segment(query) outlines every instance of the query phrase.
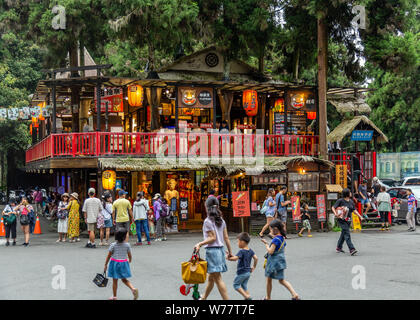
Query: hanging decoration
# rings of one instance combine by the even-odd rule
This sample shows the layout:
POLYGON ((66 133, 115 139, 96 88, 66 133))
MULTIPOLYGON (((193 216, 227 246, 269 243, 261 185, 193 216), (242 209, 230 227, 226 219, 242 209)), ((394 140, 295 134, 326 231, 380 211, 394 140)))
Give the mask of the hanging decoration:
POLYGON ((308 111, 307 114, 307 119, 311 120, 315 120, 317 116, 317 115, 316 111, 308 111))
POLYGON ((277 99, 276 99, 273 110, 273 112, 284 113, 284 100, 283 98, 279 98, 277 99))
POLYGON ((249 90, 249 89, 243 91, 243 107, 248 117, 249 116, 256 116, 258 112, 258 96, 256 91, 254 90, 249 90))
POLYGON ((144 94, 144 90, 142 86, 138 85, 130 85, 128 88, 128 101, 130 106, 135 107, 141 107, 143 103, 144 94))
POLYGON ((32 125, 34 128, 38 128, 39 126, 38 118, 36 117, 32 117, 32 125))
POLYGON ((107 170, 103 172, 102 177, 102 182, 103 188, 107 190, 111 190, 115 188, 116 184, 116 172, 112 170, 107 170))

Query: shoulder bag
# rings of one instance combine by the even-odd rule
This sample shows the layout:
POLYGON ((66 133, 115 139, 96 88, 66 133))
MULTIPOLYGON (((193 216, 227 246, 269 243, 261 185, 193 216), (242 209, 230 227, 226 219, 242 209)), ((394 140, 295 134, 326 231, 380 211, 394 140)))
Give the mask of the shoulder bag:
POLYGON ((183 278, 184 283, 189 284, 198 284, 205 283, 206 279, 207 271, 207 261, 201 259, 198 252, 194 250, 193 254, 190 260, 181 264, 182 280, 183 278))

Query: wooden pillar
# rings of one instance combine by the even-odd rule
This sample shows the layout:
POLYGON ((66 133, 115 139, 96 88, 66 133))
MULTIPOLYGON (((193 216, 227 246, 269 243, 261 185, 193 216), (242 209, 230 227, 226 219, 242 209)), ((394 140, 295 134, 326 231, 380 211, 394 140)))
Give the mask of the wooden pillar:
POLYGON ((319 116, 319 129, 320 157, 323 159, 327 159, 328 155, 327 142, 327 103, 326 99, 327 91, 327 54, 328 50, 327 27, 325 19, 326 13, 321 11, 321 15, 318 19, 317 24, 317 33, 318 55, 317 59, 318 63, 318 82, 319 116))
POLYGON ((53 70, 52 74, 53 78, 52 94, 53 105, 52 116, 52 128, 51 132, 54 133, 56 133, 56 110, 57 112, 56 103, 56 92, 55 77, 55 73, 53 70))
POLYGON ((216 91, 213 87, 213 109, 212 113, 213 117, 213 129, 216 129, 216 110, 217 104, 216 106, 217 101, 216 96, 216 91))
MULTIPOLYGON (((96 131, 101 131, 101 91, 101 84, 102 83, 98 82, 96 88, 96 94, 97 104, 96 108, 97 112, 97 120, 96 131)), ((99 74, 99 70, 98 68, 98 72, 99 74)))

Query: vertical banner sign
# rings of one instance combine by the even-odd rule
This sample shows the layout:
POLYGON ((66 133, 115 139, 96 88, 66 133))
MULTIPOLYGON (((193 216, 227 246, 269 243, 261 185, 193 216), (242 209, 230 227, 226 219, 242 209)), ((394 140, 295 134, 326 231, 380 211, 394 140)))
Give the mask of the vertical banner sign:
POLYGON ((188 199, 186 198, 180 198, 180 221, 187 221, 188 219, 188 199))
POLYGON ((316 195, 317 213, 317 217, 319 222, 325 222, 326 220, 326 208, 325 199, 325 195, 321 194, 322 195, 316 195))
POLYGON ((249 195, 249 191, 242 191, 240 192, 232 192, 232 198, 233 216, 236 217, 250 217, 250 206, 249 195))
POLYGON ((177 211, 177 198, 173 197, 175 198, 171 198, 170 203, 170 211, 174 212, 177 211))
POLYGON ((291 197, 292 209, 292 215, 293 221, 294 223, 298 223, 301 222, 301 218, 300 203, 300 197, 296 196, 292 196, 294 197, 291 197))
POLYGON ((338 184, 342 186, 342 188, 347 188, 347 166, 345 165, 336 165, 336 184, 338 184))
POLYGON ((354 231, 361 231, 361 225, 359 217, 353 212, 352 214, 353 228, 354 231))

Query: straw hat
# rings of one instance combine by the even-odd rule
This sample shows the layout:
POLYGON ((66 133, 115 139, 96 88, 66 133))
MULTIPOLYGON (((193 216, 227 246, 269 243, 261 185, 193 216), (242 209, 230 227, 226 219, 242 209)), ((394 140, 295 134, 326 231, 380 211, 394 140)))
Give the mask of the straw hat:
POLYGON ((68 197, 70 197, 68 193, 63 193, 61 197, 62 200, 64 197, 70 198, 68 197))
POLYGON ((78 198, 78 194, 75 192, 73 192, 70 196, 76 199, 76 200, 80 200, 78 198))

